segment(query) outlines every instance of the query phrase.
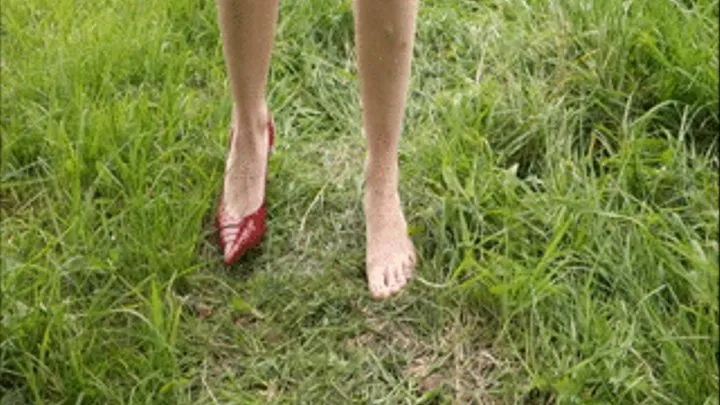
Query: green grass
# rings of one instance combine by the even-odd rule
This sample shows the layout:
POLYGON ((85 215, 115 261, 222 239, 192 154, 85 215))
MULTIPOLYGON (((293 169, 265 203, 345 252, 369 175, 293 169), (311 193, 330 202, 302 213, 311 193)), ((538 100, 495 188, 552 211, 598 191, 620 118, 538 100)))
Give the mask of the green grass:
POLYGON ((323 0, 282 3, 268 97, 277 120, 279 142, 270 164, 270 230, 263 247, 232 269, 225 268, 212 244, 209 219, 220 187, 230 105, 213 1, 126 1, 8 0, 2 6, 2 231, 2 332, 0 336, 0 404, 405 403, 718 404, 718 342, 718 0, 422 1, 411 92, 402 147, 403 198, 421 260, 418 279, 399 299, 373 303, 365 288, 361 172, 364 150, 360 129, 350 2, 323 0))

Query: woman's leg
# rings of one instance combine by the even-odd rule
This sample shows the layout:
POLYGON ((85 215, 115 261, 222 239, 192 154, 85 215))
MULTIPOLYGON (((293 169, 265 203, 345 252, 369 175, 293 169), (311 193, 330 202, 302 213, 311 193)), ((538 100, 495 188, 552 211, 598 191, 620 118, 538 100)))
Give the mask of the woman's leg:
MULTIPOLYGON (((278 6, 278 0, 217 0, 219 23, 222 35, 226 65, 231 85, 234 102, 232 127, 234 132, 234 137, 227 157, 223 199, 227 213, 233 218, 242 218, 258 209, 264 200, 268 145, 267 128, 268 111, 266 106, 265 93, 278 6)), ((226 228, 221 231, 222 241, 231 242, 236 236, 237 228, 226 228)), ((223 243, 226 247, 225 256, 231 256, 235 243, 223 243)))
POLYGON ((418 0, 355 0, 356 42, 358 58, 363 109, 363 124, 369 151, 365 169, 366 188, 364 201, 367 229, 367 275, 371 294, 378 298, 385 298, 399 291, 413 275, 415 263, 414 248, 407 234, 407 226, 401 208, 398 192, 399 171, 398 162, 398 144, 401 133, 409 80, 418 4, 418 0))

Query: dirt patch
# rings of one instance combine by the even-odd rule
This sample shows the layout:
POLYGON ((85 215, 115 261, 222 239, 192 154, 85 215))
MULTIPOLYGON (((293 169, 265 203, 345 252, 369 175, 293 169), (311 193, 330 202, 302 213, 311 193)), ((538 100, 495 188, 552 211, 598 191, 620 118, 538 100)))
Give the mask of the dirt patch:
POLYGON ((481 341, 483 334, 479 330, 485 323, 479 319, 454 320, 442 330, 430 336, 422 336, 409 324, 387 319, 365 308, 361 310, 365 317, 366 332, 358 335, 348 341, 348 346, 355 350, 370 350, 379 357, 392 354, 401 354, 406 356, 407 362, 401 373, 401 377, 416 387, 417 392, 421 395, 432 392, 439 392, 454 403, 503 404, 500 390, 500 377, 508 372, 511 366, 510 362, 502 359, 494 352, 490 343, 481 341))

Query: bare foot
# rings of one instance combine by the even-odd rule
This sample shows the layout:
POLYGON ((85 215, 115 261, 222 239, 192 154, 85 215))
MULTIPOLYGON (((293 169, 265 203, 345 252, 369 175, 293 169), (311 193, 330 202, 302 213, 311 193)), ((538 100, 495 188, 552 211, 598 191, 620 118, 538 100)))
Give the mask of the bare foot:
MULTIPOLYGON (((227 216, 233 222, 238 222, 248 215, 254 212, 261 206, 264 199, 266 177, 268 148, 267 113, 263 113, 252 125, 238 123, 237 114, 233 115, 232 134, 231 142, 227 157, 223 191, 223 201, 227 216)), ((225 248, 224 254, 226 258, 232 256, 239 244, 231 243, 236 237, 238 229, 234 227, 222 228, 220 235, 223 240, 225 248)))
POLYGON ((400 291, 413 276, 416 262, 416 258, 413 245, 407 234, 407 225, 401 209, 399 196, 396 189, 391 192, 386 192, 373 191, 370 186, 366 191, 364 201, 367 229, 367 244, 366 269, 370 293, 374 298, 381 299, 389 297, 400 291))

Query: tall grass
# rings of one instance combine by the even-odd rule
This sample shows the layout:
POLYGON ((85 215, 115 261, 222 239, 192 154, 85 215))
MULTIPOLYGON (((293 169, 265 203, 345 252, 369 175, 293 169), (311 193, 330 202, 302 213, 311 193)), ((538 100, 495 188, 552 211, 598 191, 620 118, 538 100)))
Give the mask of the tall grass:
POLYGON ((422 262, 418 281, 401 298, 376 304, 366 296, 363 275, 363 227, 360 205, 362 152, 350 3, 319 0, 282 4, 268 95, 280 131, 277 152, 271 159, 270 232, 261 249, 238 267, 225 270, 207 240, 211 230, 207 224, 220 185, 230 104, 213 2, 181 1, 112 2, 9 0, 2 9, 1 113, 2 145, 2 332, 0 340, 1 403, 355 403, 718 403, 718 348, 718 2, 657 0, 555 1, 422 1, 411 90, 402 148, 403 200, 422 262))

